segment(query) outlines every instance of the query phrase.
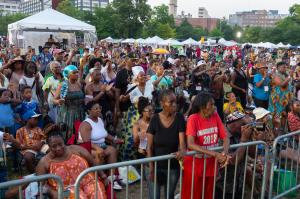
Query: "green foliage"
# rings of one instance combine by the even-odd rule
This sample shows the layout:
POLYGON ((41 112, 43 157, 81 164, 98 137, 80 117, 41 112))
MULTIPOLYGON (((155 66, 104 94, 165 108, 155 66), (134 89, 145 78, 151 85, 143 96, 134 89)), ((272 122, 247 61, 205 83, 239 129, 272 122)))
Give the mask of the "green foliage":
POLYGON ((194 29, 190 23, 188 23, 187 19, 184 19, 181 23, 176 29, 177 37, 179 39, 186 39, 190 37, 191 37, 195 36, 193 35, 194 33, 194 29))
POLYGON ((176 36, 176 34, 175 29, 172 29, 169 24, 160 24, 162 23, 158 24, 157 30, 156 34, 157 32, 157 36, 158 36, 165 39, 171 38, 175 38, 176 36))
POLYGON ((171 26, 169 27, 175 28, 175 24, 174 17, 169 15, 168 11, 169 7, 164 4, 163 5, 154 7, 153 14, 153 16, 157 23, 165 24, 169 24, 171 26))
POLYGON ((83 11, 78 10, 72 3, 70 0, 63 0, 58 4, 57 8, 57 12, 58 11, 72 17, 80 20, 83 19, 84 14, 83 11))
POLYGON ((212 30, 209 34, 209 36, 214 37, 224 37, 224 34, 220 29, 216 28, 212 30))
POLYGON ((202 36, 206 36, 208 35, 208 31, 200 27, 196 27, 198 28, 194 28, 192 38, 196 40, 197 41, 199 41, 202 36))
POLYGON ((27 15, 20 13, 6 15, 5 16, 1 10, 0 11, 0 35, 7 35, 8 24, 10 24, 22 19, 26 17, 27 17, 27 15))
POLYGON ((133 38, 138 37, 142 34, 143 28, 143 24, 147 22, 150 19, 151 15, 151 7, 146 2, 146 0, 115 0, 112 2, 112 6, 117 14, 119 15, 119 27, 122 31, 121 33, 121 37, 126 38, 130 37, 133 38))

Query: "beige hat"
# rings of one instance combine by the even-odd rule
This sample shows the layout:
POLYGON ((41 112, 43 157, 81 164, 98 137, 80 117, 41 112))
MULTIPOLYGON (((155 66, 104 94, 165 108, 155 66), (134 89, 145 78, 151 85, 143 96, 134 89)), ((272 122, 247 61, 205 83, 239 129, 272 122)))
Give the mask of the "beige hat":
POLYGON ((263 108, 259 107, 260 108, 255 108, 253 111, 254 116, 255 114, 255 119, 258 120, 264 117, 270 113, 271 112, 263 108))

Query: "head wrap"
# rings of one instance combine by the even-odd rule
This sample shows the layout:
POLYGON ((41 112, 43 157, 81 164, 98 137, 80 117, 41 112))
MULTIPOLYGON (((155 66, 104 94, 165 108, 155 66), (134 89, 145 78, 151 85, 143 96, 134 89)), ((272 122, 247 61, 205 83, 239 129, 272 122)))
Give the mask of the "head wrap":
POLYGON ((68 92, 68 77, 71 72, 76 71, 78 70, 76 66, 74 65, 69 65, 65 67, 63 71, 63 75, 65 79, 62 83, 62 85, 60 93, 60 98, 63 99, 65 98, 68 92))
POLYGON ((140 66, 136 66, 132 68, 133 75, 133 79, 135 80, 141 71, 142 72, 144 73, 144 69, 140 66))
POLYGON ((63 71, 63 75, 65 79, 66 78, 67 79, 70 73, 74 71, 77 71, 79 69, 74 65, 69 65, 65 67, 63 71))

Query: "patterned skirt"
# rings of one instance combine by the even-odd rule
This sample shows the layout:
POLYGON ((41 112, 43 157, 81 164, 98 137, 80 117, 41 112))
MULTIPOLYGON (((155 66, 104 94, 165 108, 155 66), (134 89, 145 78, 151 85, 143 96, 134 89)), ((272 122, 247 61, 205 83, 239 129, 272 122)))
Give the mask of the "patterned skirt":
POLYGON ((124 144, 121 145, 119 151, 119 157, 118 155, 119 161, 125 161, 137 159, 137 150, 134 146, 134 143, 132 129, 133 125, 139 118, 139 114, 137 109, 133 106, 131 106, 125 114, 121 122, 122 122, 122 126, 121 131, 119 135, 124 141, 124 144))

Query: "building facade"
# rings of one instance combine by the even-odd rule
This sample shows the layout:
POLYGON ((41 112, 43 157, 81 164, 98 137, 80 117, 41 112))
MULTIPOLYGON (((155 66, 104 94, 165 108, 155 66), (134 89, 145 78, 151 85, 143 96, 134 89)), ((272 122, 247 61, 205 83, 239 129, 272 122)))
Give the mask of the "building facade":
POLYGON ((176 16, 178 18, 192 18, 192 14, 188 13, 183 12, 185 11, 181 11, 181 14, 176 16))
POLYGON ((289 15, 284 14, 280 14, 279 15, 278 10, 268 10, 270 11, 262 10, 251 10, 253 11, 237 12, 234 14, 229 15, 229 24, 232 25, 237 25, 243 28, 248 27, 263 27, 265 28, 272 27, 276 26, 276 23, 282 19, 288 16, 289 15))
POLYGON ((25 14, 31 15, 42 11, 49 8, 52 8, 52 0, 29 0, 21 2, 20 7, 20 12, 24 13, 25 14))
POLYGON ((169 3, 169 15, 173 15, 175 18, 177 15, 177 0, 170 0, 169 3))
POLYGON ((0 14, 3 15, 13 14, 19 12, 19 9, 20 1, 4 0, 0 0, 0 14))
POLYGON ((94 11, 95 8, 100 7, 105 7, 109 4, 109 0, 74 0, 74 6, 78 8, 79 10, 90 11, 94 11))
POLYGON ((210 17, 206 8, 204 7, 199 7, 198 12, 198 18, 210 18, 210 17))
MULTIPOLYGON (((218 24, 218 18, 186 18, 187 20, 194 28, 198 27, 202 27, 204 29, 208 29, 206 30, 210 31, 216 28, 218 24)), ((176 18, 175 21, 176 26, 179 26, 184 19, 180 18, 176 18)))

